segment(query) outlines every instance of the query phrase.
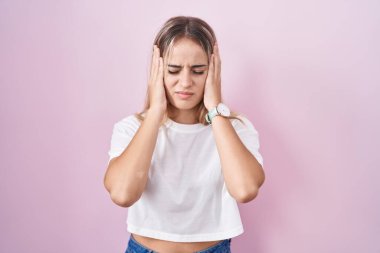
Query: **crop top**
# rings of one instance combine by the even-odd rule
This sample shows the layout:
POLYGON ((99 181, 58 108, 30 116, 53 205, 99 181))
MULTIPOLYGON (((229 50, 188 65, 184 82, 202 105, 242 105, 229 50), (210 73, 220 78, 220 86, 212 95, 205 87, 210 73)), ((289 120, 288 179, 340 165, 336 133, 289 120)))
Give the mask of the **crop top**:
MULTIPOLYGON (((148 237, 175 242, 193 242, 222 240, 238 236, 244 232, 238 207, 236 200, 230 195, 225 185, 219 156, 211 125, 177 123, 169 118, 159 129, 156 145, 152 156, 151 165, 149 169, 146 187, 138 201, 128 208, 128 216, 126 222, 128 232, 148 237)), ((109 160, 120 155, 128 145, 141 124, 135 115, 129 115, 114 124, 109 153, 109 160)), ((247 125, 243 125, 238 119, 230 119, 231 123, 242 142, 263 167, 263 159, 259 151, 259 135, 253 124, 244 116, 240 114, 239 116, 247 125)))

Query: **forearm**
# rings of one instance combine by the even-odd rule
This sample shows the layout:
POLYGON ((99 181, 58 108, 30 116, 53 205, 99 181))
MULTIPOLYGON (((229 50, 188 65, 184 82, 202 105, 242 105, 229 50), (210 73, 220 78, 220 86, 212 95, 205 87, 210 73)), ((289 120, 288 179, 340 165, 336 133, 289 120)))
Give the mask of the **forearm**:
POLYGON ((229 119, 219 116, 213 118, 212 123, 212 128, 221 162, 222 169, 226 185, 229 192, 237 201, 245 203, 253 199, 257 195, 259 187, 263 184, 265 177, 264 172, 260 164, 247 148, 244 146, 232 125, 229 119))
POLYGON ((153 152, 156 144, 161 117, 156 111, 148 111, 144 121, 142 121, 141 125, 127 147, 119 157, 117 157, 111 161, 106 173, 104 181, 105 186, 109 192, 113 201, 120 206, 128 207, 130 206, 139 199, 145 188, 147 180, 153 152))

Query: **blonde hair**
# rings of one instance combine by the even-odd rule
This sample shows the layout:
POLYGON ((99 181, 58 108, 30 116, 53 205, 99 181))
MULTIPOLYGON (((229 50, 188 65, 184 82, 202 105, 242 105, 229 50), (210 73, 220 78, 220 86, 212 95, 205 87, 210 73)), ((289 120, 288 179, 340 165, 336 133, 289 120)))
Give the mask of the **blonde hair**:
MULTIPOLYGON (((215 34, 213 30, 206 22, 199 18, 187 16, 176 16, 167 20, 159 31, 155 38, 154 43, 160 50, 160 56, 167 55, 172 47, 175 41, 183 37, 189 38, 199 43, 208 56, 208 60, 213 52, 213 45, 215 44, 216 40, 215 34)), ((208 112, 208 111, 204 104, 202 99, 198 105, 196 105, 196 112, 198 123, 208 125, 205 116, 208 112)), ((146 94, 145 103, 144 107, 142 111, 134 114, 140 121, 143 121, 145 117, 144 115, 150 107, 149 86, 148 86, 146 94)), ((239 119, 244 125, 245 123, 238 117, 240 114, 231 110, 231 116, 227 117, 230 119, 239 119)), ((161 123, 161 125, 167 121, 168 117, 168 112, 166 111, 161 123)))

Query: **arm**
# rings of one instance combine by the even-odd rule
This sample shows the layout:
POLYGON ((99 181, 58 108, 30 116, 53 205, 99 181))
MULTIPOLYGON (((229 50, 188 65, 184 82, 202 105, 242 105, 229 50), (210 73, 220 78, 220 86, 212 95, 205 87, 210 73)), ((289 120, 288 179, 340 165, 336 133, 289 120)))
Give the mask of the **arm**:
POLYGON ((167 108, 167 104, 163 79, 163 60, 160 56, 160 49, 154 44, 150 75, 148 86, 149 98, 150 106, 143 121, 139 127, 131 140, 123 152, 117 157, 110 160, 104 179, 104 186, 110 194, 112 200, 117 204, 123 207, 129 207, 140 198, 145 188, 147 182, 149 169, 151 165, 152 156, 156 143, 161 120, 167 108))
MULTIPOLYGON (((232 125, 229 119, 219 116, 213 118, 212 123, 212 128, 221 162, 222 169, 227 189, 231 196, 239 202, 245 203, 250 201, 257 196, 259 187, 263 184, 265 177, 263 169, 259 163, 242 142, 232 125)), ((206 79, 204 99, 205 107, 209 110, 214 107, 222 101, 221 90, 221 63, 218 46, 215 43, 213 53, 210 60, 207 79, 206 79)))
POLYGON ((237 134, 229 119, 219 116, 213 118, 212 125, 213 133, 215 138, 218 151, 221 161, 222 169, 225 180, 226 186, 229 192, 238 202, 245 203, 250 201, 257 196, 259 188, 263 183, 265 179, 265 175, 262 166, 252 154, 244 145, 237 134))
POLYGON ((144 120, 129 144, 120 156, 113 158, 110 162, 104 177, 104 186, 110 194, 112 201, 118 205, 124 207, 129 207, 139 199, 145 188, 153 152, 156 144, 161 117, 161 113, 152 110, 148 111, 145 120, 144 120))

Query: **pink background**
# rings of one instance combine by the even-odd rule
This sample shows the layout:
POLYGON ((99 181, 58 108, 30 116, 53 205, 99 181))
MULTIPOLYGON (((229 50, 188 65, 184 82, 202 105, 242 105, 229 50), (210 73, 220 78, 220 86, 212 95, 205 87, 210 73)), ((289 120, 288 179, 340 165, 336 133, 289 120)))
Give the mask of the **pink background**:
POLYGON ((113 124, 122 118, 141 109, 144 101, 151 48, 154 36, 165 20, 174 15, 191 15, 203 18, 214 28, 219 41, 222 63, 222 92, 226 102, 235 110, 246 114, 258 129, 266 174, 266 181, 255 201, 239 205, 245 229, 244 234, 232 240, 232 252, 288 253, 353 252, 380 253, 379 149, 380 41, 380 1, 293 1, 138 1, 102 1, 96 0, 34 1, 2 0, 0 4, 0 116, 1 120, 0 223, 0 252, 64 253, 69 252, 124 252, 129 237, 125 223, 127 210, 112 203, 103 185, 113 124))

